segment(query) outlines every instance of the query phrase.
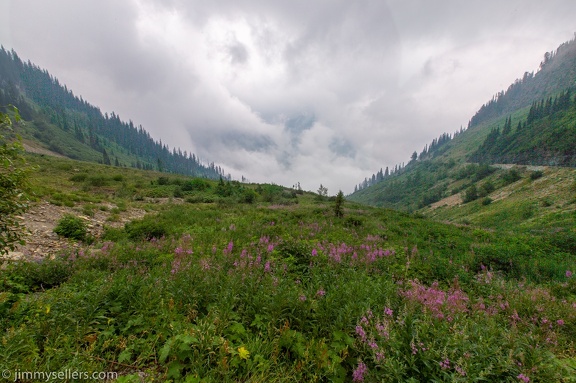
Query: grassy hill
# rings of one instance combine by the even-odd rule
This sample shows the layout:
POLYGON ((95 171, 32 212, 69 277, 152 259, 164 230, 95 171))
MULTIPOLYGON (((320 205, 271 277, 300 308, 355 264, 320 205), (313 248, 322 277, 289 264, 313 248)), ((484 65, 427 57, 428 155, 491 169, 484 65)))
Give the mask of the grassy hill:
MULTIPOLYGON (((112 204, 128 209, 145 209, 148 214, 119 228, 106 227, 101 237, 86 237, 83 241, 35 262, 5 260, 0 277, 0 369, 10 371, 107 371, 120 382, 355 381, 515 381, 526 376, 532 381, 574 381, 576 366, 576 260, 565 246, 549 238, 500 227, 488 230, 460 224, 448 224, 401 212, 345 202, 342 218, 335 217, 335 200, 274 185, 238 184, 100 165, 32 154, 29 162, 35 166, 29 188, 35 199, 71 207, 76 217, 90 217, 90 212, 112 204)), ((549 172, 530 183, 548 184, 549 172)), ((64 229, 73 229, 70 217, 64 222, 64 229)))

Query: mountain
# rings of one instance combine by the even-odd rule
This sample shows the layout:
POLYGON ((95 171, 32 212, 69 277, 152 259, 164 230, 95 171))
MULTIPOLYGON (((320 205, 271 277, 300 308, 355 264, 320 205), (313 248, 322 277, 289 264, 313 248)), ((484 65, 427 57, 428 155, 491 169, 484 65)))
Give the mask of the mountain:
POLYGON ((574 87, 576 79, 576 39, 563 44, 554 52, 546 53, 537 74, 527 73, 483 106, 471 119, 468 127, 451 134, 445 133, 424 148, 420 153, 414 152, 406 165, 397 166, 391 171, 379 171, 358 185, 354 193, 346 197, 351 201, 409 211, 418 211, 445 220, 492 225, 495 221, 482 215, 487 211, 499 214, 513 208, 515 195, 524 195, 525 199, 515 201, 520 204, 529 203, 528 212, 516 223, 529 226, 529 218, 540 219, 544 215, 550 215, 550 219, 562 221, 563 214, 573 213, 576 203, 574 170, 558 168, 576 166, 576 103, 574 87), (563 191, 557 196, 548 195, 556 188, 563 191), (554 183, 555 178, 563 180, 561 186, 554 183), (514 188, 524 188, 523 193, 515 193, 514 188), (553 189, 540 188, 544 183, 553 189), (467 209, 467 217, 459 213, 467 209), (500 198, 504 189, 506 198, 500 198), (495 212, 499 206, 503 211, 495 212), (556 213, 562 216, 553 218, 556 213))
POLYGON ((15 51, 6 51, 2 46, 0 50, 0 108, 11 104, 17 107, 26 124, 20 125, 18 133, 23 137, 25 147, 42 152, 51 152, 73 159, 102 163, 107 165, 124 166, 217 179, 225 176, 223 169, 213 163, 203 164, 195 154, 175 148, 171 149, 161 141, 155 141, 142 126, 135 126, 132 121, 126 122, 113 112, 103 114, 100 109, 77 96, 46 71, 31 63, 22 61, 15 51))

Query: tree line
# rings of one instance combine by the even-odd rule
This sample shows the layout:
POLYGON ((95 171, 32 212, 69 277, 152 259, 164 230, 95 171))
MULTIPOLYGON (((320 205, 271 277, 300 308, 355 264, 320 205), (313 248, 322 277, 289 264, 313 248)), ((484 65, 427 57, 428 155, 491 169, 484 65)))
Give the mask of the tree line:
POLYGON ((560 92, 556 97, 548 97, 532 103, 526 119, 518 121, 514 130, 511 116, 506 118, 503 128, 497 127, 492 129, 482 144, 467 160, 478 163, 509 163, 531 165, 576 166, 576 99, 572 95, 574 91, 570 88, 560 92))

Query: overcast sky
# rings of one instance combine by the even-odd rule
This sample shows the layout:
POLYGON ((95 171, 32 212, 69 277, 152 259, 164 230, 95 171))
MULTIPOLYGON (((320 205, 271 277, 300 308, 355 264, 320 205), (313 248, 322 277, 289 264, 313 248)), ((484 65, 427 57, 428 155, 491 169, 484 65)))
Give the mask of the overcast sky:
POLYGON ((465 125, 480 106, 527 71, 536 71, 544 53, 573 38, 576 31, 576 0, 493 0, 473 1, 451 0, 292 0, 288 1, 258 0, 0 0, 0 44, 45 69, 76 93, 105 112, 115 111, 125 121, 130 119, 170 146, 193 152, 206 161, 214 161, 238 180, 242 175, 254 182, 272 182, 288 186, 300 182, 305 190, 317 190, 322 182, 331 194, 352 192, 356 184, 379 169, 409 160, 410 154, 444 132, 453 132, 465 125))

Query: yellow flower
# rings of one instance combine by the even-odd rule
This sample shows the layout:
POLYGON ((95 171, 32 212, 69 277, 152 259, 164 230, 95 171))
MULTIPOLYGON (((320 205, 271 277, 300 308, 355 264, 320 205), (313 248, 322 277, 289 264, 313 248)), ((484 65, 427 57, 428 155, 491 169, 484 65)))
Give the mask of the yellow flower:
POLYGON ((46 308, 46 314, 49 314, 50 312, 50 305, 47 305, 46 308))
POLYGON ((240 358, 245 360, 249 358, 250 354, 250 353, 244 346, 238 348, 238 353, 240 358))

